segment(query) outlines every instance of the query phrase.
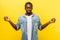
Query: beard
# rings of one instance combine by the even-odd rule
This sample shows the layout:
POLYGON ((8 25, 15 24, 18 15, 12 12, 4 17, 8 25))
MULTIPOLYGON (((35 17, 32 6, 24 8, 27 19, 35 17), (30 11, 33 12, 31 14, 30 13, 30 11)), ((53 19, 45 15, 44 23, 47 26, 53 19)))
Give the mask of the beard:
POLYGON ((31 15, 32 13, 32 11, 26 11, 26 16, 27 14, 31 15))
POLYGON ((29 11, 25 11, 30 14, 33 12, 29 11))

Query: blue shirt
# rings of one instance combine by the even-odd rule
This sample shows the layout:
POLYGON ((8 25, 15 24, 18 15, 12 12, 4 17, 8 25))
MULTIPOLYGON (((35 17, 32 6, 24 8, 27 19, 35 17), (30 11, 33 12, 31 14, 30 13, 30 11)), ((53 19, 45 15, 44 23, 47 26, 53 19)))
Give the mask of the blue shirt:
MULTIPOLYGON (((37 36, 38 32, 37 32, 39 28, 41 31, 41 26, 42 26, 40 22, 40 19, 37 15, 33 14, 32 15, 32 32, 31 37, 32 35, 31 40, 38 40, 38 34, 37 36)), ((22 40, 28 40, 27 33, 27 19, 25 15, 22 16, 18 18, 18 22, 16 26, 17 26, 17 30, 20 29, 21 29, 22 33, 22 40)))

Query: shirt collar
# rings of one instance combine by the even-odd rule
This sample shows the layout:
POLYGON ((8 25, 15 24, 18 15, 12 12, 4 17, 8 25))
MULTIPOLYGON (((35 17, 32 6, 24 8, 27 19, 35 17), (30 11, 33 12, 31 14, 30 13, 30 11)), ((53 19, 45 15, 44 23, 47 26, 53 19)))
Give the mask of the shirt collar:
MULTIPOLYGON (((23 16, 24 17, 26 17, 25 13, 23 16)), ((32 14, 32 17, 34 17, 34 14, 32 14)))

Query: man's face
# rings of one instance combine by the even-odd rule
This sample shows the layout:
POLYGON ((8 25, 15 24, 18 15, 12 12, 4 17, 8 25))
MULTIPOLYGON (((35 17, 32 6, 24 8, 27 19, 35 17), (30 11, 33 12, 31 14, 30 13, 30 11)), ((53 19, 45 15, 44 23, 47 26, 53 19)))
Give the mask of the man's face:
POLYGON ((32 6, 29 4, 27 4, 25 8, 25 9, 27 13, 31 13, 32 10, 32 6))

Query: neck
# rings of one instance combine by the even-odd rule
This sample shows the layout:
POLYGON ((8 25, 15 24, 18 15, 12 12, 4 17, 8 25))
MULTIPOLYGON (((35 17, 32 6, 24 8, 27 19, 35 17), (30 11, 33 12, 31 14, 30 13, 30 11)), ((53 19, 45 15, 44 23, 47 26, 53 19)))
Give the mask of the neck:
POLYGON ((29 16, 32 15, 32 11, 31 13, 26 13, 25 15, 29 16))

